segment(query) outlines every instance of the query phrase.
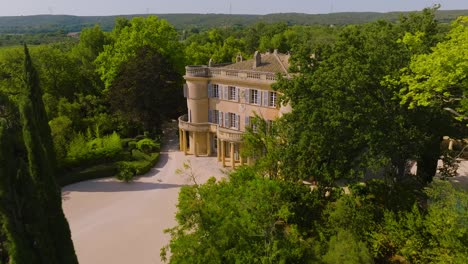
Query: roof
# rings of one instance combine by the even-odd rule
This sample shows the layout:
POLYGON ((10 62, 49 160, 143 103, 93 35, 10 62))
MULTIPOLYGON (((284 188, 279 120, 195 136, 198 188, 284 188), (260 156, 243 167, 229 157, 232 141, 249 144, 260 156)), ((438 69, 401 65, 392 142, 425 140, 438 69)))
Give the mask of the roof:
POLYGON ((241 61, 231 64, 219 67, 222 68, 240 70, 245 70, 263 72, 280 73, 287 74, 288 72, 290 54, 285 54, 279 53, 275 51, 274 53, 269 53, 260 54, 261 59, 260 64, 256 67, 254 67, 255 62, 255 58, 250 59, 241 61))

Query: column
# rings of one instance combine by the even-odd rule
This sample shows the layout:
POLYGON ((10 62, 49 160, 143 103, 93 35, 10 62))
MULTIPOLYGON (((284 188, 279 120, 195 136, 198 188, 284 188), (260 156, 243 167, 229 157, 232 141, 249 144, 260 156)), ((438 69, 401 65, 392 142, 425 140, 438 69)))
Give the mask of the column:
POLYGON ((221 160, 221 144, 222 144, 220 139, 218 137, 217 140, 217 154, 218 162, 222 161, 221 160))
POLYGON ((211 154, 211 141, 210 132, 206 132, 207 138, 206 137, 207 143, 207 156, 210 156, 211 154))
POLYGON ((194 157, 198 157, 197 146, 198 146, 197 137, 198 132, 195 132, 194 130, 193 135, 193 144, 194 142, 193 146, 194 152, 193 154, 196 156, 194 157))
POLYGON ((221 158, 223 167, 225 167, 225 141, 222 140, 221 143, 221 158))
POLYGON ((187 134, 185 130, 183 130, 183 150, 185 155, 187 155, 187 134))
POLYGON ((231 167, 234 168, 235 168, 235 161, 234 152, 235 148, 234 147, 235 143, 230 143, 230 148, 231 146, 230 151, 231 167))
POLYGON ((179 145, 180 151, 181 151, 185 150, 183 148, 183 130, 181 129, 179 129, 179 145))

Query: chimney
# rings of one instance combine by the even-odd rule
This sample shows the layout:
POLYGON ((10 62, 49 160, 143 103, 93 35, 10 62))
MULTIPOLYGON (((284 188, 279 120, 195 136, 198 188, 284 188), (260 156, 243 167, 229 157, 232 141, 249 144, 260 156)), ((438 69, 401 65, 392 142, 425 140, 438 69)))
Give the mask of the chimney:
POLYGON ((236 64, 238 62, 242 62, 243 60, 243 58, 241 54, 238 54, 236 57, 236 64))
POLYGON ((259 51, 256 51, 254 55, 254 60, 253 69, 256 69, 259 65, 260 67, 261 61, 261 55, 259 51))

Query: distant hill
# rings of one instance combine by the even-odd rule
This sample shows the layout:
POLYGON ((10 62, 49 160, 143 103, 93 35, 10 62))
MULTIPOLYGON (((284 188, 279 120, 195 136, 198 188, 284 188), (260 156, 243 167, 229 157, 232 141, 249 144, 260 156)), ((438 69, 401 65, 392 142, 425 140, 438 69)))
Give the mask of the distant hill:
MULTIPOLYGON (((216 14, 155 14, 159 17, 167 20, 178 29, 185 29, 194 28, 203 29, 221 26, 243 26, 261 22, 270 23, 283 22, 293 25, 310 25, 314 24, 335 25, 357 24, 375 21, 380 19, 393 21, 397 20, 400 15, 410 13, 408 12, 393 12, 387 13, 365 12, 352 12, 348 13, 314 14, 292 13, 280 13, 264 15, 238 15, 216 14)), ((96 24, 100 24, 104 31, 108 31, 113 28, 116 17, 125 17, 130 19, 136 16, 148 16, 147 14, 143 15, 134 15, 110 16, 86 16, 52 15, 18 16, 4 17, 0 17, 0 34, 30 34, 63 31, 64 33, 81 31, 83 28, 90 27, 96 24)), ((468 10, 438 10, 436 14, 438 21, 447 23, 462 15, 468 16, 468 10)))

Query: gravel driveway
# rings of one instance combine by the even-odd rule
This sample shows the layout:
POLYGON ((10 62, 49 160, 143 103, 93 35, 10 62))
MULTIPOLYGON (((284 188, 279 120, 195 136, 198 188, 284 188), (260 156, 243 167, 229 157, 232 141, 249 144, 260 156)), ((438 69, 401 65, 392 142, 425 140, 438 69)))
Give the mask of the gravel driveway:
POLYGON ((180 187, 189 183, 186 176, 175 174, 176 169, 181 168, 184 161, 190 160, 194 172, 198 177, 198 182, 205 182, 211 175, 220 178, 224 175, 215 157, 200 157, 186 156, 178 150, 178 140, 176 135, 177 123, 173 122, 165 131, 164 143, 159 162, 150 172, 131 183, 122 183, 112 178, 108 178, 86 181, 66 186, 62 190, 64 212, 69 222, 76 251, 80 264, 133 263, 143 264, 150 263, 161 263, 159 256, 160 248, 169 242, 169 236, 163 233, 164 229, 174 226, 177 200, 180 187))

